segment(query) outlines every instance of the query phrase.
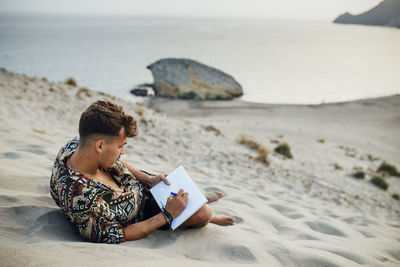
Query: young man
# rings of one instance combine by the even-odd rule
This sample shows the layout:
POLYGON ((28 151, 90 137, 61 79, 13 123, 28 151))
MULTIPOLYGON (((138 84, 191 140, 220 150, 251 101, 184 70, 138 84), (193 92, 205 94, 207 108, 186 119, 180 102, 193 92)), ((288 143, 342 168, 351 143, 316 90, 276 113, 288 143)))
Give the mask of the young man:
MULTIPOLYGON (((138 170, 119 158, 125 153, 124 148, 129 138, 137 135, 137 124, 133 117, 124 113, 121 107, 108 101, 97 101, 91 105, 82 113, 79 124, 79 135, 64 145, 58 154, 53 167, 50 184, 50 191, 53 198, 69 220, 77 229, 82 236, 94 242, 119 243, 124 241, 140 239, 159 228, 168 229, 168 222, 180 215, 185 208, 189 197, 188 193, 181 189, 176 196, 172 196, 168 199, 164 210, 160 210, 149 190, 153 186, 162 181, 169 184, 165 174, 152 176, 138 170)), ((210 222, 221 225, 232 225, 234 221, 233 217, 223 216, 212 216, 210 207, 206 204, 184 223, 182 227, 202 227, 210 222)), ((218 192, 216 197, 207 197, 210 203, 224 196, 218 192)))

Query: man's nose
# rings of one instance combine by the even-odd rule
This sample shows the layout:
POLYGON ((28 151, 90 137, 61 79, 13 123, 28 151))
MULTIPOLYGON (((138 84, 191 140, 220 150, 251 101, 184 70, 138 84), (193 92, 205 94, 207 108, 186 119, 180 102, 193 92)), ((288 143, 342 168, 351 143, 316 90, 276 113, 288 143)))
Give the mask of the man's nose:
POLYGON ((122 148, 120 152, 120 154, 125 154, 125 148, 122 148))

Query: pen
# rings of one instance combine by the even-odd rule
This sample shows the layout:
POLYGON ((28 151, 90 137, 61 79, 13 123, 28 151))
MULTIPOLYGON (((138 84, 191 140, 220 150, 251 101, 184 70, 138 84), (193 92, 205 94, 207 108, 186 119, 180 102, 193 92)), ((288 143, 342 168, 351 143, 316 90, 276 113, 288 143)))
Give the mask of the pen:
POLYGON ((177 193, 171 192, 171 195, 176 196, 177 196, 177 193))

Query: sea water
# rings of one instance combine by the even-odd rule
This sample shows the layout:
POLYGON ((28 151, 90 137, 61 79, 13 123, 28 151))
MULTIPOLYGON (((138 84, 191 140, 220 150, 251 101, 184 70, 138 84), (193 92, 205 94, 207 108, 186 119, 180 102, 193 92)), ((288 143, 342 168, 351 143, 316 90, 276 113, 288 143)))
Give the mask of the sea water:
POLYGON ((231 75, 242 85, 244 92, 243 100, 254 102, 277 103, 310 104, 343 101, 396 94, 400 93, 400 29, 392 28, 352 25, 343 25, 317 21, 208 19, 129 17, 76 17, 46 16, 27 17, 3 14, 0 18, 0 66, 10 71, 41 77, 56 81, 63 81, 68 77, 72 77, 82 86, 123 97, 129 97, 129 92, 135 85, 153 81, 151 72, 145 67, 159 59, 168 57, 189 58, 219 69, 231 75))

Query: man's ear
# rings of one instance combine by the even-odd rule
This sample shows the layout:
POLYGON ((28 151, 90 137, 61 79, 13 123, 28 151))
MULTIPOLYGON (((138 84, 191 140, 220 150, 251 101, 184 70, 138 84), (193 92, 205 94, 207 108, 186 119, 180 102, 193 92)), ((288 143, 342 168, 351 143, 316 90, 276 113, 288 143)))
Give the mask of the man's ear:
POLYGON ((96 140, 95 147, 96 151, 99 153, 103 152, 104 148, 104 141, 105 140, 101 139, 97 141, 96 140))

